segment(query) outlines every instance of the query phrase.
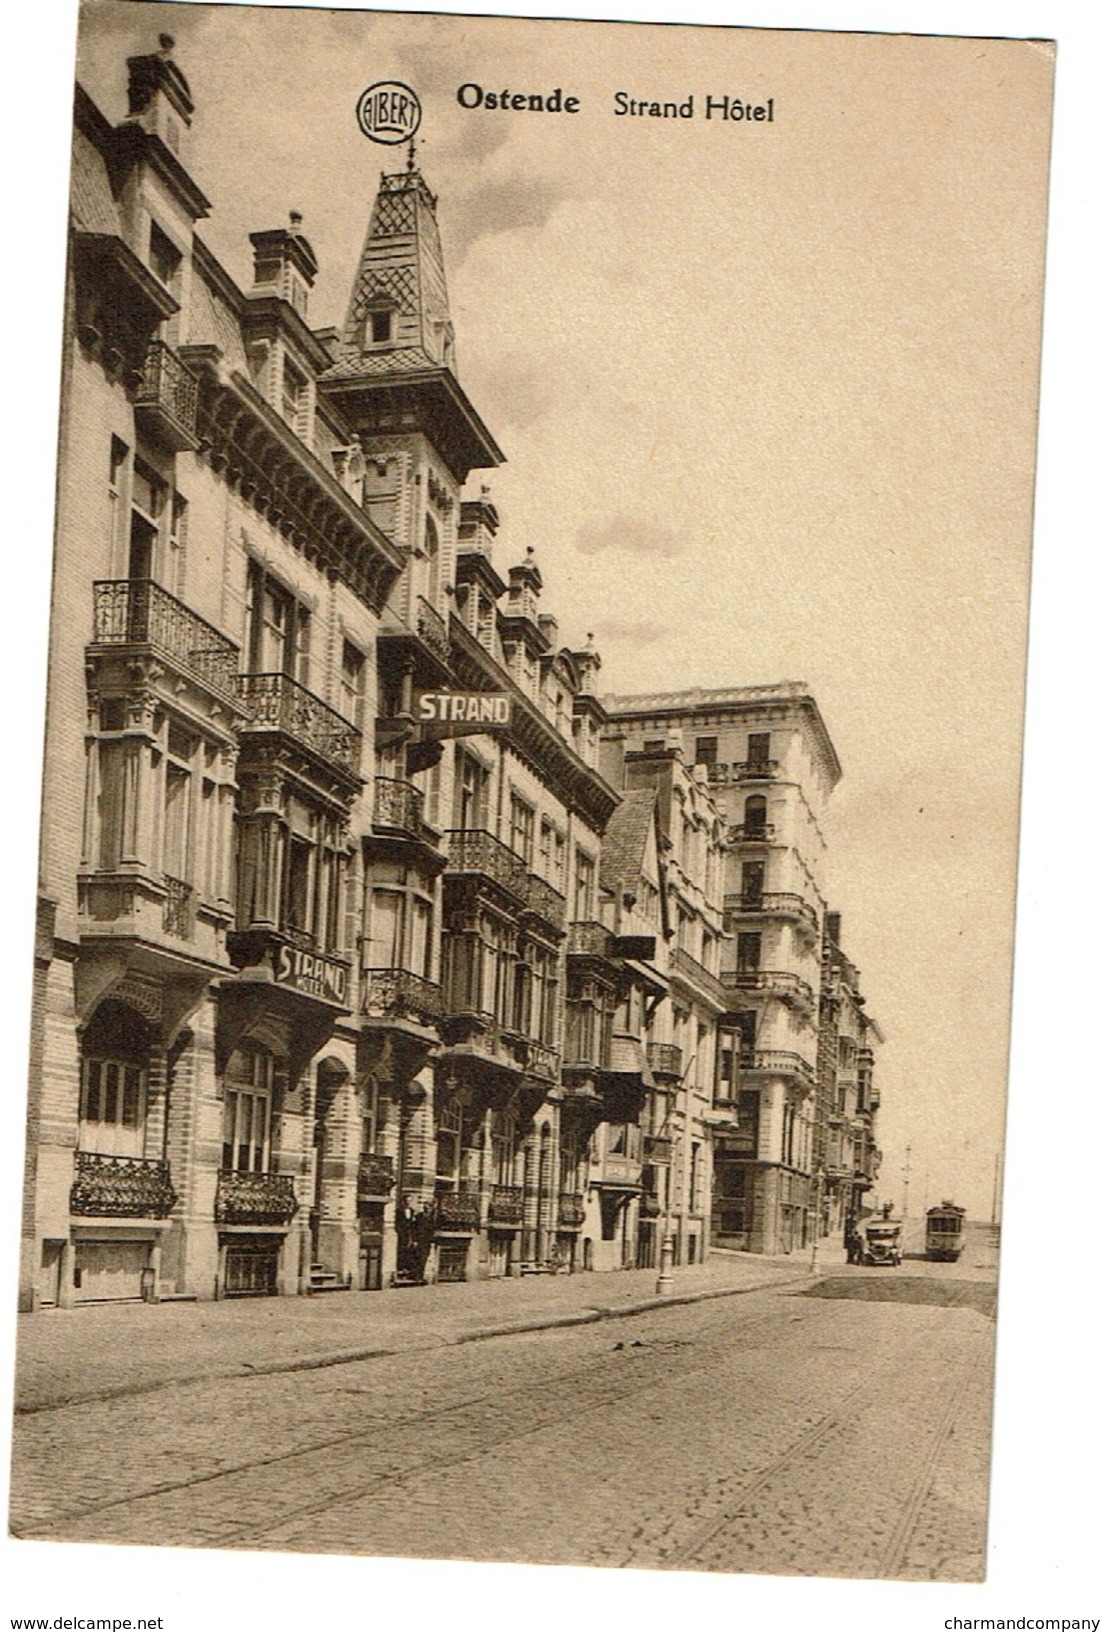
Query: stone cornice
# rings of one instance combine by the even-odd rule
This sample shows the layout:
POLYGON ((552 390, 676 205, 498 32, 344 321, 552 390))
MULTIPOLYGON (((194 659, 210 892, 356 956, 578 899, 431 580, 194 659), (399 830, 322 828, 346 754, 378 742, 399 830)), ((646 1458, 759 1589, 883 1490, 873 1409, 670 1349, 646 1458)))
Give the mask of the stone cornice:
POLYGON ((598 833, 603 830, 622 796, 597 772, 586 765, 515 682, 455 616, 450 617, 451 663, 460 682, 469 688, 506 690, 513 698, 512 722, 506 734, 514 750, 521 755, 568 807, 598 833))
POLYGON ((301 440, 267 404, 243 375, 226 369, 216 346, 182 347, 181 356, 199 377, 197 431, 205 441, 208 460, 308 558, 343 582, 378 614, 403 567, 403 556, 301 440))

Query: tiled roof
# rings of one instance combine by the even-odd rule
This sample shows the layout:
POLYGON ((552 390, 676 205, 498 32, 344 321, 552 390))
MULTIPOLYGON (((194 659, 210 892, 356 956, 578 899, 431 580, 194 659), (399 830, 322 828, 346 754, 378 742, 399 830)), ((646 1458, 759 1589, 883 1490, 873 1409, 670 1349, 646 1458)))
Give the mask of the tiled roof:
POLYGON ((426 371, 440 366, 419 348, 405 348, 398 350, 364 353, 353 351, 342 357, 323 372, 320 378, 326 381, 384 376, 412 371, 426 371))
POLYGON ((74 226, 80 231, 104 235, 119 235, 121 228, 119 213, 112 191, 104 159, 86 135, 79 130, 75 133, 72 160, 71 185, 71 207, 74 226))
POLYGON ((605 831, 600 858, 600 882, 603 889, 610 891, 618 889, 623 882, 637 878, 641 872, 645 851, 653 823, 656 792, 652 787, 625 792, 605 831))

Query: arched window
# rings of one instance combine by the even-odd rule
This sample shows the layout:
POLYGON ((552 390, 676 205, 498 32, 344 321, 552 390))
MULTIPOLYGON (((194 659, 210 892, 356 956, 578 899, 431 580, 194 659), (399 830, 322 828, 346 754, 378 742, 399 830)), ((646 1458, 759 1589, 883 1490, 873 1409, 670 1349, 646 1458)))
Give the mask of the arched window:
POLYGON ((759 837, 765 833, 767 826, 767 801, 764 795, 751 795, 746 798, 744 808, 744 833, 746 837, 759 837))
POLYGON ((98 1007, 81 1040, 81 1089, 79 1143, 80 1149, 107 1155, 142 1157, 144 1144, 147 1104, 147 1081, 152 1035, 147 1021, 127 1004, 109 998, 98 1007))
POLYGON ((439 535, 437 525, 430 515, 425 517, 424 544, 426 559, 426 597, 431 605, 435 608, 438 599, 439 551, 439 535))

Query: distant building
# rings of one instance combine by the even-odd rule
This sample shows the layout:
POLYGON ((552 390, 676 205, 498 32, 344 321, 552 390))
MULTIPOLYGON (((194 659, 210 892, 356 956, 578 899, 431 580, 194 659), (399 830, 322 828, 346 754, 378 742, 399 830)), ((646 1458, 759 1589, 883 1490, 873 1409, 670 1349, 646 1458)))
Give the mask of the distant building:
POLYGON ((811 1238, 823 1177, 828 1107, 818 1091, 818 1048, 826 905, 824 812, 842 771, 816 704, 802 683, 781 684, 605 698, 611 732, 620 730, 627 759, 659 753, 676 740, 686 761, 702 776, 727 821, 720 976, 723 996, 718 1022, 713 1109, 723 1117, 714 1137, 713 1242, 761 1253, 788 1253, 811 1238))

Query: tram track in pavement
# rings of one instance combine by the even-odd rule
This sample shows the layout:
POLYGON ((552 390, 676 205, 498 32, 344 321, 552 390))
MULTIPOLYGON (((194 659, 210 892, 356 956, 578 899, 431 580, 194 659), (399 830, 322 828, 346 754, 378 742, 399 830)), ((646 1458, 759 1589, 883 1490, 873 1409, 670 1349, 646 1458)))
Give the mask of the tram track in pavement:
MULTIPOLYGON (((597 1345, 571 1366, 548 1368, 529 1355, 529 1373, 514 1385, 487 1388, 390 1419, 385 1427, 351 1428, 293 1447, 69 1509, 12 1530, 19 1535, 84 1540, 148 1539, 224 1547, 283 1546, 280 1533, 322 1518, 351 1504, 395 1501, 438 1475, 446 1476, 567 1425, 580 1434, 591 1417, 601 1423, 637 1397, 641 1405, 676 1383, 673 1355, 679 1350, 683 1382, 694 1395, 705 1374, 727 1368, 740 1340, 744 1357, 793 1344, 800 1313, 787 1314, 781 1305, 768 1310, 752 1310, 720 1327, 712 1318, 693 1336, 669 1337, 635 1320, 624 1328, 624 1342, 597 1345)), ((905 1356, 892 1356, 879 1368, 845 1347, 839 1350, 867 1370, 832 1408, 728 1498, 728 1508, 677 1549, 663 1548, 647 1559, 635 1545, 627 1556, 592 1560, 621 1566, 728 1568, 729 1564, 698 1563, 702 1553, 801 1460, 818 1454, 853 1417, 853 1408, 884 1387, 883 1377, 905 1367, 905 1356)), ((879 1573, 892 1574, 905 1554, 944 1438, 944 1424, 955 1420, 961 1401, 953 1394, 933 1435, 932 1450, 887 1539, 879 1573)), ((377 1385, 351 1381, 335 1386, 335 1396, 374 1395, 377 1385)), ((810 1346, 814 1354, 831 1346, 816 1341, 810 1346)))
MULTIPOLYGON (((758 1498, 778 1503, 780 1515, 796 1492, 775 1490, 775 1483, 782 1475, 794 1475, 807 1458, 811 1460, 847 1426, 856 1426, 876 1388, 876 1377, 864 1378, 844 1394, 839 1404, 729 1498, 728 1511, 717 1515, 659 1562, 664 1569, 728 1568, 705 1562, 704 1554, 731 1529, 740 1529, 754 1514, 753 1505, 758 1498)), ((986 1326, 973 1344, 973 1351, 958 1372, 944 1400, 909 1491, 888 1518, 892 1524, 874 1567, 858 1573, 870 1579, 899 1579, 910 1549, 916 1525, 931 1489, 937 1464, 958 1419, 976 1370, 994 1341, 991 1329, 986 1326)), ((979 1307, 975 1288, 969 1282, 966 1291, 956 1289, 940 1308, 979 1307)))
MULTIPOLYGON (((382 1441, 448 1421, 451 1417, 497 1407, 500 1427, 494 1444, 503 1445, 508 1438, 520 1438, 570 1420, 578 1421, 585 1410, 605 1410, 644 1390, 645 1384, 630 1378, 620 1389, 587 1406, 581 1396, 582 1383, 597 1385, 598 1355, 592 1354, 574 1366, 553 1374, 530 1375, 510 1390, 498 1388, 392 1418, 386 1427, 353 1432, 349 1429, 306 1444, 210 1469, 187 1478, 166 1480, 138 1491, 73 1506, 38 1523, 11 1523, 12 1536, 48 1537, 59 1528, 121 1508, 131 1507, 278 1468, 288 1470, 295 1464, 331 1451, 353 1451, 361 1447, 381 1447, 382 1441), (536 1392, 562 1388, 573 1390, 569 1409, 537 1416, 536 1392), (515 1399, 529 1411, 528 1425, 507 1436, 503 1426, 506 1407, 515 1399)), ((720 1364, 722 1352, 734 1348, 737 1330, 759 1326, 774 1329, 781 1316, 771 1311, 743 1316, 718 1336, 706 1358, 696 1366, 685 1365, 685 1374, 692 1378, 720 1364)), ((659 1356, 678 1347, 693 1347, 693 1339, 625 1339, 610 1345, 610 1356, 622 1352, 628 1358, 659 1356)), ((489 1448, 484 1445, 454 1458, 433 1457, 406 1468, 401 1477, 410 1477, 425 1469, 461 1462, 489 1448)), ((376 1480, 312 1506, 316 1511, 376 1487, 376 1480)), ((241 1527, 241 1533, 225 1533, 232 1544, 273 1526, 241 1527)), ((666 1367, 652 1386, 665 1387, 673 1378, 666 1367)), ((256 1382, 251 1376, 230 1379, 231 1384, 256 1382)), ((188 1389, 208 1386, 199 1381, 181 1385, 188 1389)), ((337 1393, 371 1392, 339 1387, 337 1393)), ((773 1341, 755 1344, 753 1348, 773 1347, 773 1341)), ((350 1361, 352 1368, 366 1363, 362 1359, 350 1361)), ((495 1341, 513 1341, 511 1334, 495 1341)), ((615 1363, 625 1368, 628 1359, 615 1363)))

